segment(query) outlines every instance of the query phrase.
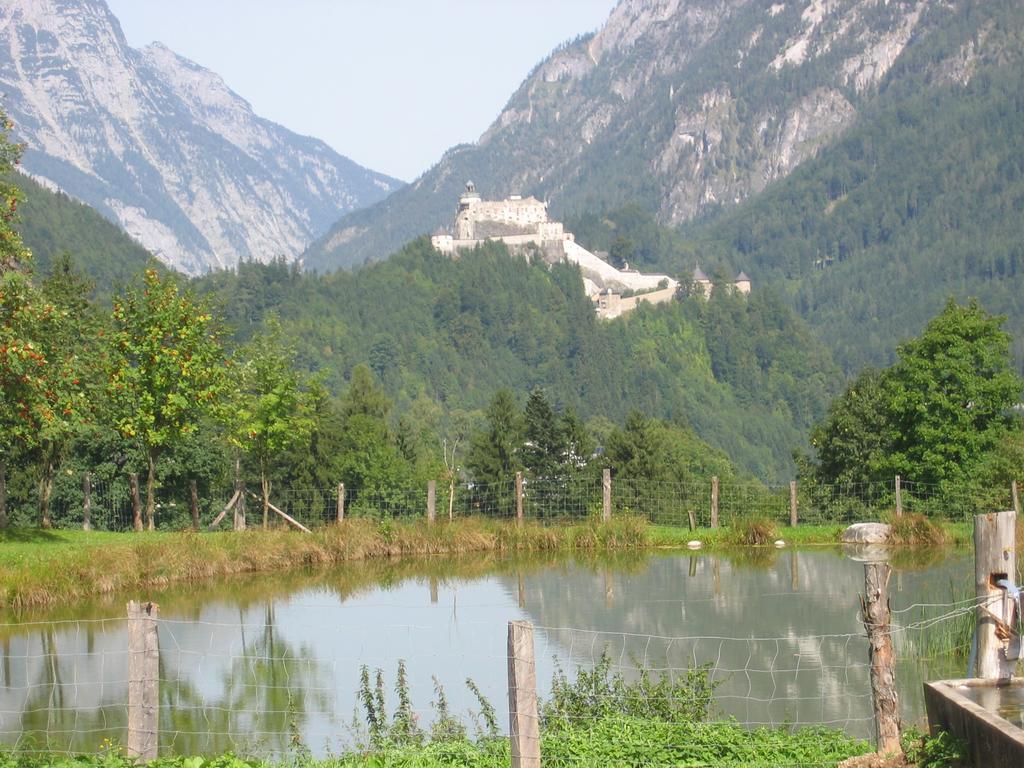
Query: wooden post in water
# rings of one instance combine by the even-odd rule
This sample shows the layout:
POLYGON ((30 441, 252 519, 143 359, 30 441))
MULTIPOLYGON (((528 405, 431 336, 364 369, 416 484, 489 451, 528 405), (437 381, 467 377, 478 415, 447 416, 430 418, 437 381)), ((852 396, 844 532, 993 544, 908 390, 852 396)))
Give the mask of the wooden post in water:
POLYGON ((129 477, 133 522, 133 530, 139 532, 143 530, 141 507, 141 502, 138 477, 137 473, 129 473, 129 477))
POLYGON ((1007 591, 998 586, 998 581, 1005 578, 1015 580, 1015 529, 1017 513, 1012 511, 976 515, 974 519, 975 573, 977 608, 977 658, 976 677, 989 680, 1009 681, 1016 665, 1016 659, 1007 659, 1008 641, 1001 640, 998 635, 1009 636, 1004 630, 1012 621, 1012 601, 1007 599, 1007 591))
POLYGON ((790 482, 790 527, 796 527, 798 523, 798 505, 797 482, 794 480, 790 482))
POLYGON ((862 619, 868 635, 870 674, 874 714, 877 751, 881 754, 899 754, 901 750, 899 737, 900 725, 899 704, 896 683, 895 655, 890 626, 891 617, 887 589, 892 570, 888 563, 865 563, 865 594, 862 600, 862 619))
POLYGON ((428 481, 427 494, 427 520, 428 524, 434 524, 436 517, 436 481, 430 480, 428 481))
POLYGON ((197 483, 194 479, 190 481, 190 510, 192 521, 192 528, 195 532, 200 530, 200 510, 197 483))
POLYGON ((523 477, 521 471, 517 471, 515 475, 515 504, 517 524, 521 525, 524 519, 523 508, 523 477))
POLYGON ((1021 504, 1017 480, 1013 480, 1011 483, 1011 487, 1012 507, 1019 518, 1021 515, 1021 504))
POLYGON ((719 478, 713 475, 711 482, 712 482, 711 491, 711 519, 710 524, 713 529, 719 527, 719 478))
POLYGON ((83 530, 88 531, 92 529, 91 520, 91 473, 87 471, 83 476, 83 519, 82 526, 83 530))
POLYGON ((611 519, 611 511, 612 487, 611 472, 610 468, 604 468, 602 475, 603 505, 603 514, 602 519, 605 524, 609 523, 611 519))
POLYGON ((508 626, 508 682, 511 758, 511 768, 540 768, 541 761, 538 701, 537 700, 533 625, 526 621, 511 621, 508 626))
POLYGON ((345 487, 343 483, 339 483, 337 487, 337 516, 336 520, 339 524, 343 522, 345 510, 345 487))
POLYGON ((900 518, 903 514, 902 494, 901 483, 901 475, 895 475, 895 515, 900 518))
POLYGON ((156 759, 159 739, 158 727, 159 683, 159 649, 157 625, 158 607, 155 603, 138 603, 133 601, 128 604, 128 716, 127 755, 145 763, 156 759))

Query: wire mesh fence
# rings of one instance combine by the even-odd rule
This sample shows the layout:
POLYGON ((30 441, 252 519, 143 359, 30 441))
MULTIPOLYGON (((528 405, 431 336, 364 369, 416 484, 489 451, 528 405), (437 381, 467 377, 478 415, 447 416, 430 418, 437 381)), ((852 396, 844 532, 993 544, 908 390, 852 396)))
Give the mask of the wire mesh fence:
MULTIPOLYGON (((704 478, 682 482, 652 482, 611 476, 609 515, 638 515, 657 525, 684 527, 729 526, 742 519, 761 517, 784 525, 794 518, 805 524, 849 524, 901 513, 950 520, 969 520, 974 514, 1012 508, 1015 501, 1010 488, 968 488, 900 480, 867 483, 766 485, 755 482, 704 478)), ((475 516, 499 519, 517 517, 546 523, 577 522, 600 517, 604 513, 603 478, 587 476, 566 480, 540 480, 522 476, 489 484, 461 481, 436 483, 433 509, 438 520, 475 516)), ((281 512, 310 529, 335 522, 341 518, 412 518, 428 514, 428 487, 368 488, 335 487, 323 488, 271 487, 266 513, 258 482, 244 487, 244 509, 249 524, 287 525, 281 512)), ((55 478, 49 504, 49 517, 54 527, 84 527, 107 531, 132 530, 136 515, 145 519, 145 488, 134 500, 129 478, 122 474, 109 477, 63 473, 55 478)), ((154 512, 156 528, 178 531, 192 526, 195 518, 203 529, 219 518, 222 527, 230 527, 232 518, 219 516, 237 489, 209 483, 206 487, 158 489, 154 512)), ((29 489, 7 498, 8 518, 14 526, 33 526, 40 522, 38 495, 29 489)))
MULTIPOLYGON (((241 608, 235 614, 219 609, 187 617, 153 618, 159 641, 159 659, 153 659, 154 700, 160 755, 238 754, 274 758, 294 756, 298 748, 321 756, 375 748, 371 710, 400 728, 399 718, 425 739, 444 712, 449 713, 469 737, 508 737, 509 648, 504 620, 459 621, 455 638, 451 623, 333 624, 322 619, 330 605, 304 604, 301 612, 270 602, 241 608), (484 700, 495 706, 500 733, 490 733, 481 716, 484 700), (438 687, 445 691, 446 710, 438 709, 438 687)), ((541 625, 534 626, 536 675, 541 732, 572 732, 581 739, 605 717, 631 713, 665 721, 731 723, 746 729, 825 726, 870 739, 873 723, 867 640, 861 630, 821 634, 810 621, 783 634, 741 637, 706 634, 679 635, 541 625)), ((130 657, 135 652, 126 619, 10 623, 0 626, 0 745, 24 753, 97 754, 131 744, 130 657)), ((891 632, 901 659, 912 660, 928 642, 927 635, 975 611, 976 600, 912 604, 894 612, 891 632)))

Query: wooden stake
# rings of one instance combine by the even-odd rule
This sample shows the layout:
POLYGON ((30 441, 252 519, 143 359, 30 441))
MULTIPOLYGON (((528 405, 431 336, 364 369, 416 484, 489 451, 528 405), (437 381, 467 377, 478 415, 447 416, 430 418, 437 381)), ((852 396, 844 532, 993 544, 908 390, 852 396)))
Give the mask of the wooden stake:
POLYGON ((133 521, 133 530, 139 532, 143 530, 142 513, 141 502, 138 477, 137 473, 130 473, 129 476, 133 521))
POLYGON ((144 763, 156 759, 158 750, 159 660, 159 647, 157 626, 158 606, 154 603, 137 603, 133 601, 128 604, 128 718, 127 755, 144 763))
POLYGON ((197 484, 196 480, 190 480, 190 509, 192 520, 192 529, 199 532, 200 526, 200 517, 199 502, 197 484))
POLYGON ((719 528, 719 479, 716 475, 712 477, 711 502, 711 528, 719 528))
POLYGON ((688 517, 689 529, 691 532, 695 531, 697 526, 695 514, 693 510, 689 508, 688 513, 688 517))
MULTIPOLYGON (((311 533, 311 530, 271 503, 267 505, 269 509, 277 514, 290 524, 300 530, 307 533, 311 533)), ((250 491, 246 491, 254 500, 262 500, 257 495, 250 491)))
POLYGON ((868 635, 870 673, 874 713, 877 751, 881 754, 900 754, 901 750, 899 737, 900 725, 899 704, 896 683, 896 669, 890 622, 891 617, 887 592, 888 583, 892 572, 888 563, 865 563, 865 595, 862 599, 862 619, 868 635))
POLYGON ((604 468, 602 475, 603 505, 603 514, 602 519, 605 524, 609 523, 611 519, 611 511, 612 489, 611 472, 610 468, 604 468))
POLYGON ((7 512, 7 494, 6 487, 7 465, 7 458, 4 456, 0 458, 0 528, 7 528, 9 523, 7 512))
POLYGON ((245 499, 246 491, 244 481, 241 476, 240 463, 240 459, 236 459, 236 473, 235 488, 237 501, 234 507, 233 523, 232 527, 234 531, 241 531, 246 529, 246 503, 245 499))
POLYGON ((794 480, 790 482, 790 527, 796 527, 798 523, 798 505, 797 482, 794 480))
POLYGON ((339 483, 337 487, 337 523, 342 523, 344 519, 345 509, 345 487, 343 483, 339 483))
POLYGON ((522 525, 524 519, 523 510, 523 479, 522 472, 516 472, 515 479, 515 503, 517 524, 522 525))
POLYGON ((1013 480, 1011 483, 1012 506, 1018 517, 1021 517, 1021 504, 1017 480, 1013 480))
POLYGON ((510 726, 511 768, 540 768, 541 762, 538 702, 537 703, 533 626, 529 621, 511 621, 508 626, 508 683, 510 726))
POLYGON ((82 526, 83 530, 88 531, 92 529, 91 520, 91 473, 85 472, 83 476, 83 519, 82 526))
POLYGON ((240 493, 238 489, 236 489, 233 495, 223 509, 213 520, 208 527, 208 530, 212 530, 216 528, 226 515, 235 505, 238 501, 240 493))
POLYGON ((895 515, 900 518, 903 514, 902 494, 901 485, 901 479, 900 475, 895 475, 895 515))
POLYGON ((428 481, 427 494, 427 518, 428 524, 433 524, 436 519, 436 481, 430 480, 428 481))
POLYGON ((1002 578, 1015 579, 1015 566, 1016 562, 1015 539, 1016 512, 1011 510, 974 516, 975 575, 977 607, 977 677, 989 680, 1008 681, 1014 672, 1016 659, 1007 659, 1008 640, 1000 639, 999 634, 1009 637, 1004 628, 1013 624, 1013 601, 1007 599, 1007 591, 996 584, 1002 578))

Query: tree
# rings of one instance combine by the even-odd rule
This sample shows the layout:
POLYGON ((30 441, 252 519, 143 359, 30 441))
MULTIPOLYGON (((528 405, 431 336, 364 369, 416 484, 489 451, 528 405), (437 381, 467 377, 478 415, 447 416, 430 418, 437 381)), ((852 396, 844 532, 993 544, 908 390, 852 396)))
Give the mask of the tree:
POLYGON ((523 433, 522 462, 533 484, 540 490, 548 489, 561 478, 566 460, 567 450, 562 422, 550 404, 542 388, 536 386, 529 394, 523 416, 523 433))
POLYGON ((816 477, 824 483, 888 481, 897 473, 921 483, 965 485, 1014 429, 1013 407, 1019 402, 1024 383, 1011 367, 1010 338, 1001 328, 1003 318, 990 316, 975 300, 962 307, 950 299, 943 311, 928 323, 921 336, 898 347, 898 362, 884 372, 865 371, 833 404, 825 421, 814 429, 811 442, 817 453, 816 477))
POLYGON ((156 465, 161 453, 195 430, 199 419, 216 408, 224 391, 226 380, 226 366, 219 325, 207 305, 187 292, 181 291, 174 277, 150 268, 145 271, 141 284, 130 285, 114 303, 108 385, 116 427, 128 438, 138 442, 148 460, 146 512, 147 528, 154 529, 156 465))
POLYGON ((295 368, 295 352, 282 342, 280 321, 274 316, 269 316, 263 331, 255 336, 239 353, 239 363, 233 370, 233 391, 228 412, 230 442, 257 462, 260 476, 263 528, 268 526, 271 484, 269 477, 270 464, 288 449, 307 440, 314 426, 310 399, 302 378, 295 368))
POLYGON ((973 468, 1003 439, 1012 423, 1011 408, 1019 402, 1024 383, 1012 368, 1009 336, 1001 327, 1006 318, 991 316, 974 299, 962 307, 951 299, 941 313, 929 322, 920 338, 905 343, 898 348, 898 360, 886 378, 892 449, 889 468, 928 483, 963 482, 970 478, 973 468))
POLYGON ((483 429, 473 434, 466 464, 474 483, 480 486, 491 486, 496 492, 500 510, 506 513, 510 511, 512 498, 507 491, 516 472, 522 469, 520 451, 522 444, 522 421, 512 391, 503 387, 495 393, 485 412, 486 423, 483 429))

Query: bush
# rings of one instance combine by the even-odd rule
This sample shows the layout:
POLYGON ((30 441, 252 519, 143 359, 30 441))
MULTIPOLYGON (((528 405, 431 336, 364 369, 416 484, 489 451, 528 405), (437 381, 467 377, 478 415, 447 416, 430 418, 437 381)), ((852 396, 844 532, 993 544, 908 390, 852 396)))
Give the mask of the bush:
POLYGON ((765 516, 749 516, 738 521, 735 528, 731 529, 728 538, 730 543, 745 546, 760 546, 773 543, 779 536, 778 526, 775 522, 765 516))

